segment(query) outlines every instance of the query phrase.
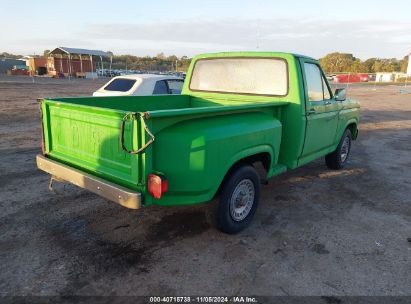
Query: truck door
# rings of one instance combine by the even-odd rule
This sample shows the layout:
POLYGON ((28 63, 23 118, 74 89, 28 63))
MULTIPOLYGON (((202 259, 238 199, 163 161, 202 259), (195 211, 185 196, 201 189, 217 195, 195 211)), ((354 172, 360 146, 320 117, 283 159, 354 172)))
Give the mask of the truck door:
POLYGON ((307 59, 301 59, 301 64, 303 71, 305 87, 306 130, 305 141, 301 157, 309 157, 311 154, 313 159, 318 157, 323 151, 334 144, 336 130, 338 123, 339 104, 333 99, 329 88, 320 67, 315 61, 311 61, 307 59))

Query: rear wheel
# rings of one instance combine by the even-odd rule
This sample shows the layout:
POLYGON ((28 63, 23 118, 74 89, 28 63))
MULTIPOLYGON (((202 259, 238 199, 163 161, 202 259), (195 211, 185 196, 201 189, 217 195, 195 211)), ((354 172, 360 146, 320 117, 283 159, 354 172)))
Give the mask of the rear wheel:
POLYGON ((218 207, 217 216, 217 224, 221 231, 231 234, 238 233, 249 225, 256 210, 258 204, 260 191, 260 179, 254 167, 248 165, 244 165, 234 170, 225 180, 222 186, 218 207))
POLYGON ((352 137, 350 129, 346 129, 344 133, 336 150, 325 157, 325 161, 328 168, 337 170, 343 168, 347 161, 350 153, 351 147, 352 137))

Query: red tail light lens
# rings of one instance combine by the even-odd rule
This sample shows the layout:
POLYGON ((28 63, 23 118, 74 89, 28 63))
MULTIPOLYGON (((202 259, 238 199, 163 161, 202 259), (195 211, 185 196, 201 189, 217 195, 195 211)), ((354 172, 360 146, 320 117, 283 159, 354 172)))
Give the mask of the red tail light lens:
POLYGON ((163 193, 167 192, 168 188, 168 182, 166 178, 164 176, 160 175, 153 174, 149 174, 148 177, 148 191, 154 198, 159 199, 160 199, 163 193))

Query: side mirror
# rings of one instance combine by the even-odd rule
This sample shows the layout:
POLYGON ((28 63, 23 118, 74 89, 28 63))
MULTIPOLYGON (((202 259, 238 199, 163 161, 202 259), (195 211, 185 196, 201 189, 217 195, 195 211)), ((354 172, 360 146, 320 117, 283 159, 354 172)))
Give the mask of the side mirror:
POLYGON ((346 89, 344 88, 339 88, 335 90, 335 94, 334 94, 336 102, 337 101, 342 101, 346 100, 346 89))

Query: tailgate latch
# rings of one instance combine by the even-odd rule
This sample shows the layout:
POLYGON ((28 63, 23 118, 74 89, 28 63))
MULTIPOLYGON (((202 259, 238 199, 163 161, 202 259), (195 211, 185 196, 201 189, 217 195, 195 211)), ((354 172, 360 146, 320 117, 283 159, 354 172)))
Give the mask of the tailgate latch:
POLYGON ((139 154, 144 152, 146 148, 147 148, 154 142, 155 138, 155 137, 148 128, 146 123, 145 122, 144 117, 145 119, 145 113, 126 113, 122 119, 120 134, 120 144, 123 150, 124 151, 129 154, 139 154), (124 133, 125 125, 126 121, 130 119, 130 118, 135 120, 137 119, 137 115, 139 115, 141 119, 141 122, 144 128, 146 133, 150 136, 150 140, 143 145, 145 146, 143 146, 137 150, 128 150, 126 146, 125 148, 124 137, 124 133))

